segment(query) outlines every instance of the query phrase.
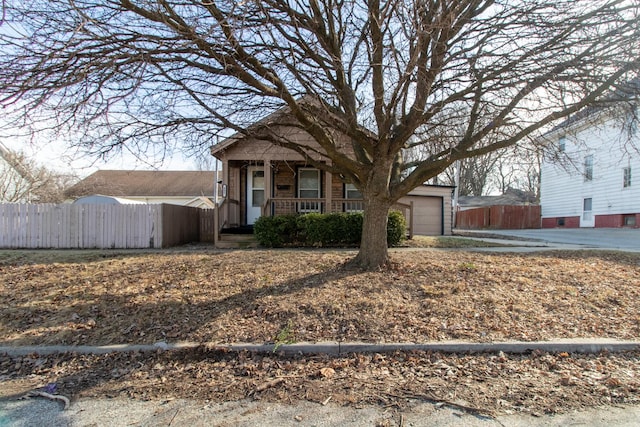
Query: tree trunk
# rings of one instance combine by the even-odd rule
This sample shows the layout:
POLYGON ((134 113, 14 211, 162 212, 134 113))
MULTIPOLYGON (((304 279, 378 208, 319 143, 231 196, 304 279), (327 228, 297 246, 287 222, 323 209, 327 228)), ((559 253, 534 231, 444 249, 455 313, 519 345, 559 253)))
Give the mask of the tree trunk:
POLYGON ((381 200, 374 198, 365 198, 364 221, 363 220, 362 238, 359 252, 354 261, 359 266, 368 270, 375 270, 383 268, 388 264, 389 260, 387 242, 387 226, 389 209, 391 205, 385 200, 381 200))

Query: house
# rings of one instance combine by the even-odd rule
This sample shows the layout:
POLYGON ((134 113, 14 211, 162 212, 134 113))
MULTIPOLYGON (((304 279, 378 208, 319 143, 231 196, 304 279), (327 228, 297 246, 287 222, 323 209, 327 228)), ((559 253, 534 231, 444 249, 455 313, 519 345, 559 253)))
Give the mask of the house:
MULTIPOLYGON (((213 146, 210 153, 222 162, 222 193, 224 197, 219 214, 221 227, 228 228, 252 225, 260 216, 316 212, 343 212, 362 211, 363 204, 360 192, 340 175, 335 175, 318 169, 306 163, 301 155, 290 149, 275 145, 267 141, 254 138, 239 133, 213 146)), ((403 212, 410 228, 410 234, 433 235, 451 235, 451 203, 453 186, 424 185, 415 189, 406 196, 400 199, 395 208, 403 212)), ((283 118, 287 113, 285 108, 251 126, 256 128, 269 126, 271 130, 288 139, 307 145, 320 147, 309 134, 297 127, 284 123, 291 122, 291 117, 283 118)), ((341 149, 350 150, 349 143, 346 139, 341 149)))
POLYGON ((638 107, 627 104, 605 109, 593 108, 565 122, 548 133, 545 138, 549 148, 541 167, 542 228, 566 227, 640 227, 640 136, 637 123, 638 107))
POLYGON ((90 195, 88 196, 84 196, 74 200, 73 204, 87 204, 94 205, 98 204, 115 205, 145 204, 145 202, 135 200, 112 196, 96 195, 90 195))
POLYGON ((509 188, 502 195, 482 196, 459 196, 458 201, 458 211, 463 211, 471 209, 501 205, 502 206, 521 206, 536 205, 538 202, 535 194, 521 190, 509 188))
POLYGON ((82 198, 84 202, 93 201, 97 203, 112 202, 119 199, 125 199, 129 201, 156 204, 161 203, 206 208, 214 208, 214 187, 217 181, 215 171, 157 171, 111 170, 99 170, 72 186, 66 193, 67 197, 74 200, 82 198), (94 196, 87 200, 86 196, 94 196))

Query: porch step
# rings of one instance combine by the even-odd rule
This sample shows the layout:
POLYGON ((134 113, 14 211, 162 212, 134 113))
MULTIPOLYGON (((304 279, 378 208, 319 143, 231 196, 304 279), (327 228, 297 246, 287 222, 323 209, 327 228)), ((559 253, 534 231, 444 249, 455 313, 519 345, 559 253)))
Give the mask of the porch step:
POLYGON ((232 249, 253 248, 258 247, 258 242, 253 234, 221 233, 217 245, 218 248, 228 249, 232 249))

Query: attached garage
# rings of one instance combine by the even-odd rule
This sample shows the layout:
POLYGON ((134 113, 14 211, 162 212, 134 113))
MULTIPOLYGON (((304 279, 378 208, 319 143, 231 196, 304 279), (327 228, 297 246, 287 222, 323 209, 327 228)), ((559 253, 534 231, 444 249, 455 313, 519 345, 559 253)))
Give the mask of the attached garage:
POLYGON ((413 214, 411 220, 413 227, 413 233, 416 235, 452 235, 452 227, 451 204, 453 187, 447 186, 423 185, 413 190, 406 196, 400 199, 400 203, 413 205, 413 214))

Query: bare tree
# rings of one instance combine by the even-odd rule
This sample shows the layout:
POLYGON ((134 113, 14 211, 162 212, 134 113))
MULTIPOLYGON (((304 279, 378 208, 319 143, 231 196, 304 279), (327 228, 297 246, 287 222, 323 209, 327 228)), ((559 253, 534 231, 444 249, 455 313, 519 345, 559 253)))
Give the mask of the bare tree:
POLYGON ((459 196, 480 196, 485 195, 496 167, 504 156, 503 150, 499 150, 479 156, 463 159, 444 170, 438 178, 438 183, 444 185, 458 185, 459 196), (456 181, 456 173, 459 173, 459 177, 456 181), (459 172, 456 172, 456 167, 460 168, 459 172))
POLYGON ((296 123, 320 145, 320 151, 261 128, 259 137, 301 153, 312 166, 343 175, 363 192, 365 207, 362 244, 356 262, 369 269, 387 264, 386 219, 390 206, 409 191, 439 173, 455 161, 506 148, 597 101, 613 87, 635 76, 639 65, 639 0, 304 0, 212 0, 39 0, 28 2, 7 0, 6 19, 0 37, 0 102, 15 126, 33 124, 62 131, 97 154, 125 145, 131 150, 144 150, 148 144, 185 144, 191 151, 211 143, 216 135, 227 136, 229 130, 251 134, 249 125, 269 111, 287 105, 296 123), (403 152, 419 146, 427 147, 427 156, 411 163, 403 161, 403 152), (352 145, 345 151, 338 142, 347 136, 352 145))
POLYGON ((70 176, 56 173, 39 165, 22 153, 10 150, 0 142, 0 202, 17 203, 33 202, 40 203, 61 203, 64 199, 64 190, 74 179, 70 176))
POLYGON ((488 187, 504 195, 510 189, 517 189, 533 195, 539 200, 540 180, 540 170, 542 158, 542 147, 536 147, 534 144, 524 144, 510 149, 497 159, 489 177, 488 187))

